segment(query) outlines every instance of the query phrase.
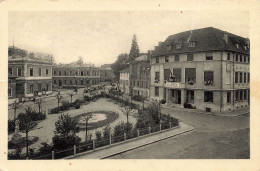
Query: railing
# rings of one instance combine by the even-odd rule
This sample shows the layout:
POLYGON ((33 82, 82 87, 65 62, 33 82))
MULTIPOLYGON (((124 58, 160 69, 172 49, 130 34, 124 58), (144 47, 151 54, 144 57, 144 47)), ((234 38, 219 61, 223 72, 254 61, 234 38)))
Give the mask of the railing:
MULTIPOLYGON (((97 148, 105 147, 106 146, 108 147, 109 145, 121 142, 125 142, 127 140, 135 138, 153 133, 172 128, 172 124, 174 124, 174 122, 170 122, 168 123, 158 124, 158 125, 141 129, 137 129, 133 131, 129 132, 123 134, 118 136, 114 136, 110 135, 109 138, 99 140, 95 140, 87 142, 86 144, 82 144, 77 146, 75 145, 69 149, 57 151, 53 151, 49 154, 44 155, 42 156, 38 156, 34 158, 32 158, 33 160, 52 159, 60 159, 68 156, 72 156, 80 153, 89 151, 94 150, 97 148)), ((176 124, 175 126, 179 126, 179 123, 176 124)))

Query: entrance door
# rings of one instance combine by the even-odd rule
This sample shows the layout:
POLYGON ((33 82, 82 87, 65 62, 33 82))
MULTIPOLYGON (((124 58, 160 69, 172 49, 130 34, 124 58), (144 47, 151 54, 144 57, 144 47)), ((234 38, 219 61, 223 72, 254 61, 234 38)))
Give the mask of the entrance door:
POLYGON ((177 103, 180 104, 181 104, 181 90, 177 90, 177 101, 178 99, 177 103))

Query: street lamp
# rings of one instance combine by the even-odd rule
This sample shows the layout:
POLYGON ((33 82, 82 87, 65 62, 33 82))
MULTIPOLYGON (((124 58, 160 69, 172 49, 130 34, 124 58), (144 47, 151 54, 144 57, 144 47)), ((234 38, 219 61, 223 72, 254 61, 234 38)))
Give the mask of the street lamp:
POLYGON ((74 76, 75 80, 75 92, 77 92, 77 75, 74 76))
POLYGON ((59 106, 60 100, 62 97, 60 94, 60 92, 58 92, 58 95, 57 93, 56 97, 58 100, 58 109, 59 111, 59 106))
POLYGON ((41 96, 42 95, 38 95, 39 97, 35 99, 34 103, 38 105, 39 111, 39 115, 41 112, 41 105, 43 101, 43 100, 41 96))

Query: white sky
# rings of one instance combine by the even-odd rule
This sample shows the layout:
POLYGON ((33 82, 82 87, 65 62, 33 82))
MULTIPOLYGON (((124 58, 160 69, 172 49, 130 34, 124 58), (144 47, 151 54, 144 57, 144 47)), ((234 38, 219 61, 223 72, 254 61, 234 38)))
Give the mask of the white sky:
POLYGON ((140 52, 146 52, 153 49, 158 43, 158 41, 164 41, 170 35, 189 30, 211 26, 220 29, 236 34, 243 37, 249 37, 249 13, 246 11, 206 11, 202 12, 182 11, 159 11, 113 11, 93 12, 89 11, 75 12, 33 12, 9 12, 9 45, 13 45, 13 36, 14 38, 15 46, 31 51, 36 51, 53 54, 56 63, 68 63, 77 60, 80 55, 85 63, 92 63, 98 66, 107 63, 113 63, 120 53, 129 53, 133 34, 136 34, 140 52))

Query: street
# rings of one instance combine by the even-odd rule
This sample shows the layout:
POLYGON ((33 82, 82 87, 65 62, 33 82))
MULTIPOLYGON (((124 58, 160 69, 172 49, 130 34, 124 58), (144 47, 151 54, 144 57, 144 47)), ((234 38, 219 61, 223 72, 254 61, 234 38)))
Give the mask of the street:
POLYGON ((162 112, 179 119, 184 122, 194 127, 194 132, 171 138, 167 139, 123 153, 111 157, 108 159, 207 159, 223 159, 246 158, 250 158, 249 139, 250 132, 249 125, 249 114, 236 117, 229 117, 215 116, 203 114, 199 114, 184 112, 173 112, 169 109, 163 109, 162 112))

